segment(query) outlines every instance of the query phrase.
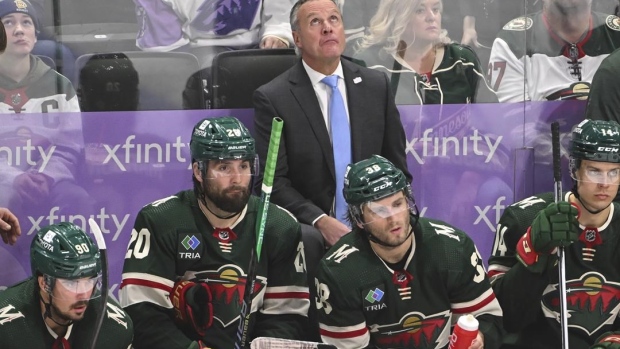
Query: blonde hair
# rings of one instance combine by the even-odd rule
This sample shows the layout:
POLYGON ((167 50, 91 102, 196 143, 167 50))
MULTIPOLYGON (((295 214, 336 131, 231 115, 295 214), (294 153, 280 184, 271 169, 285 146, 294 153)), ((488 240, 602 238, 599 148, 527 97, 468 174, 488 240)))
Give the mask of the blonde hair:
MULTIPOLYGON (((370 21, 369 29, 369 33, 365 35, 358 45, 357 50, 359 52, 369 47, 381 44, 383 50, 391 54, 396 53, 400 47, 399 42, 414 14, 414 10, 418 7, 422 0, 381 0, 376 13, 370 21)), ((445 45, 451 41, 446 30, 442 29, 437 45, 445 45)), ((440 11, 443 12, 443 7, 442 0, 440 0, 440 11)))

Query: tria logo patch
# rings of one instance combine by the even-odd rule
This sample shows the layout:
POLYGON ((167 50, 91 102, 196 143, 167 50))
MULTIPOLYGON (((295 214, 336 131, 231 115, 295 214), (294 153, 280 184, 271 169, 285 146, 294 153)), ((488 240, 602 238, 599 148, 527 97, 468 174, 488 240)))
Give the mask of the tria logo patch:
POLYGON ((378 288, 374 289, 376 290, 370 290, 365 298, 365 300, 372 304, 373 303, 378 302, 383 298, 384 292, 378 288))
POLYGON ((187 233, 181 233, 178 237, 178 244, 177 251, 179 259, 192 260, 196 260, 201 258, 201 250, 203 250, 198 247, 202 244, 202 238, 199 234, 187 233))
POLYGON ((200 242, 193 234, 191 237, 188 235, 182 240, 182 244, 185 248, 187 250, 195 250, 198 246, 200 243, 200 242))

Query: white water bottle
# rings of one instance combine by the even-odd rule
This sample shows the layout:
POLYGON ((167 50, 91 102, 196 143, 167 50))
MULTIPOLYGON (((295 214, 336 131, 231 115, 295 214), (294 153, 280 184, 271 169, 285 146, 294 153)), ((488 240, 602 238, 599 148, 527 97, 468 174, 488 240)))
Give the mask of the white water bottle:
POLYGON ((452 334, 450 337, 449 349, 468 349, 476 338, 478 333, 479 322, 473 315, 469 314, 460 317, 455 326, 452 334))

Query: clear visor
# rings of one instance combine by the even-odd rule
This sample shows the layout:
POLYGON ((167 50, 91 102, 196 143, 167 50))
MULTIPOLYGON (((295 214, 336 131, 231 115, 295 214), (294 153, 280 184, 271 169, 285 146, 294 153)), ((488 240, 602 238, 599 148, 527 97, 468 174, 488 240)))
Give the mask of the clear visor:
POLYGON ((88 278, 71 279, 55 278, 55 286, 56 292, 52 292, 53 297, 63 299, 73 299, 79 295, 87 295, 89 299, 95 298, 101 295, 102 275, 97 275, 96 277, 88 278))
POLYGON ((386 205, 380 204, 376 202, 370 202, 363 204, 362 211, 364 215, 364 220, 365 224, 371 223, 380 219, 386 219, 393 216, 403 212, 404 211, 408 211, 409 207, 409 202, 404 196, 394 201, 392 201, 390 205, 386 205))
POLYGON ((572 172, 572 178, 579 181, 607 185, 620 185, 620 169, 618 168, 607 171, 602 170, 594 168, 588 168, 581 170, 572 172), (582 174, 581 178, 577 178, 577 172, 582 174))
POLYGON ((259 172, 259 165, 258 158, 256 155, 254 158, 248 159, 234 159, 212 160, 205 161, 203 166, 207 166, 206 178, 211 179, 226 177, 232 177, 236 176, 245 177, 245 176, 249 177, 257 175, 259 172))

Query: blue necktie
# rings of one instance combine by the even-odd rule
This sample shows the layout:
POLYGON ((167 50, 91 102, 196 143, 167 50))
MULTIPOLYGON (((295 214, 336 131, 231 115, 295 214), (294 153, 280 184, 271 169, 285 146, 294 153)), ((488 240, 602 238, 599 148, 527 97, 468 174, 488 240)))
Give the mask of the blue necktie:
POLYGON ((335 218, 342 222, 346 223, 345 219, 346 215, 347 205, 344 199, 343 190, 346 166, 351 163, 351 144, 350 129, 345 106, 343 99, 338 88, 338 76, 332 75, 325 78, 321 81, 330 87, 332 91, 329 103, 329 115, 335 169, 336 179, 335 212, 335 218))

